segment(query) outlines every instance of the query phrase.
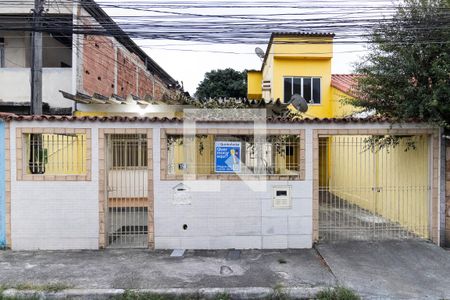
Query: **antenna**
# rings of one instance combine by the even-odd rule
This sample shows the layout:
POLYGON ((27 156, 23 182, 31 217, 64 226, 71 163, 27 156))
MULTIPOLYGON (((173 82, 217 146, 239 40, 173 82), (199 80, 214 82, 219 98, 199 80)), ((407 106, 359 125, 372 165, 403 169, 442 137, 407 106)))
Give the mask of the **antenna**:
POLYGON ((259 47, 256 47, 255 50, 256 55, 262 60, 263 60, 265 56, 265 52, 259 47))

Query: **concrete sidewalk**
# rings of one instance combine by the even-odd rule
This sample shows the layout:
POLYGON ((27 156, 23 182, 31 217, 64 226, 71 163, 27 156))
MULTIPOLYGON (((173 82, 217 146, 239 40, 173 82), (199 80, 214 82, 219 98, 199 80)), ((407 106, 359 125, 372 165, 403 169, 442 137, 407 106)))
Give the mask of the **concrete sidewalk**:
POLYGON ((183 289, 189 291, 202 289, 204 293, 219 288, 244 288, 254 292, 254 288, 262 288, 269 292, 280 287, 297 288, 314 291, 314 287, 334 286, 337 282, 314 249, 303 250, 267 251, 252 250, 242 251, 239 258, 229 258, 229 251, 187 251, 185 256, 181 258, 170 257, 170 251, 125 250, 83 251, 54 251, 22 252, 0 251, 0 285, 11 287, 23 286, 40 287, 55 283, 75 289, 107 290, 112 289, 183 289))
POLYGON ((396 240, 398 241, 370 242, 363 241, 321 244, 316 247, 325 260, 340 283, 352 289, 364 298, 385 299, 450 299, 450 252, 433 244, 421 241, 396 240))
MULTIPOLYGON (((0 251, 0 286, 38 289, 45 290, 55 286, 71 289, 57 294, 59 298, 72 297, 78 299, 104 299, 128 289, 135 289, 173 295, 201 295, 206 297, 225 292, 231 295, 233 299, 262 299, 280 290, 294 298, 310 298, 322 289, 329 287, 344 286, 351 288, 364 298, 385 299, 450 299, 450 252, 429 243, 416 241, 356 242, 351 242, 320 244, 315 249, 301 250, 270 251, 252 250, 242 251, 239 257, 231 256, 229 251, 187 251, 183 258, 170 257, 170 251, 131 250, 77 251, 49 251, 27 252, 0 251)), ((15 295, 16 291, 7 291, 15 295)))

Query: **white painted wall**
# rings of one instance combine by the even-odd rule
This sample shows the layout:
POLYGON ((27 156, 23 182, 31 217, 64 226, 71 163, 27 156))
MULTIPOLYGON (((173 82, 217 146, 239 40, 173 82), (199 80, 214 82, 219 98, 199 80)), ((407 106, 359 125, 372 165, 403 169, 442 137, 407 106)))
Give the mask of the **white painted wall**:
POLYGON ((0 37, 3 37, 5 42, 4 46, 5 48, 5 67, 10 68, 21 68, 30 67, 30 44, 31 40, 30 37, 30 33, 21 32, 15 31, 0 31, 0 37))
MULTIPOLYGON (((52 182, 42 181, 16 181, 16 151, 11 150, 11 218, 12 250, 31 250, 44 249, 48 250, 59 249, 98 249, 99 232, 98 201, 98 151, 92 151, 92 181, 56 181, 52 182)), ((50 125, 45 122, 36 122, 32 124, 27 122, 13 122, 10 129, 11 149, 15 149, 15 130, 17 126, 28 127, 44 127, 50 125)), ((78 124, 65 124, 65 127, 73 127, 87 125, 79 122, 78 124)), ((91 132, 93 141, 98 141, 97 130, 91 132)), ((53 123, 50 126, 61 126, 61 124, 53 123)))
MULTIPOLYGON (((16 152, 11 150, 11 177, 12 249, 17 250, 50 249, 97 249, 99 236, 98 193, 98 128, 153 128, 155 248, 160 249, 185 248, 190 249, 257 248, 309 248, 312 244, 312 129, 330 128, 329 124, 279 124, 269 125, 270 129, 305 129, 306 152, 305 181, 286 182, 282 181, 268 181, 266 191, 254 192, 241 181, 223 181, 219 183, 215 181, 185 182, 186 186, 190 187, 190 204, 176 204, 173 200, 173 188, 181 181, 160 181, 160 163, 159 142, 161 125, 181 128, 180 124, 166 123, 116 122, 112 123, 98 122, 57 122, 39 121, 27 122, 11 122, 10 132, 11 149, 15 149, 15 133, 17 127, 43 127, 92 128, 92 181, 68 182, 16 181, 16 152), (272 207, 272 189, 273 185, 291 185, 293 201, 291 209, 276 209, 272 207), (184 223, 188 226, 187 230, 183 230, 184 223), (218 188, 216 192, 210 188, 218 188)), ((372 128, 390 128, 390 124, 354 124, 340 125, 332 124, 333 128, 363 129, 372 128)), ((247 124, 200 124, 198 128, 252 128, 247 124)), ((401 128, 417 127, 408 125, 401 128)))
MULTIPOLYGON (((172 249, 176 248, 195 249, 255 248, 260 249, 289 248, 310 248, 312 244, 312 164, 306 164, 306 181, 268 181, 264 185, 265 191, 254 192, 244 181, 221 181, 216 188, 214 181, 190 182, 183 183, 189 188, 190 204, 177 204, 173 197, 174 192, 173 188, 182 182, 178 181, 160 181, 159 139, 159 130, 154 130, 154 154, 155 218, 155 247, 159 249, 172 249), (292 207, 281 209, 273 208, 272 203, 273 186, 288 186, 292 187, 292 207), (203 191, 198 189, 209 189, 216 191, 203 191), (185 230, 182 228, 185 224, 189 227, 185 230)), ((306 161, 312 161, 312 137, 310 129, 306 137, 306 161)))
MULTIPOLYGON (((0 68, 0 81, 1 85, 0 92, 0 101, 25 102, 30 102, 30 79, 31 73, 29 68, 0 68)), ((43 102, 47 102, 52 107, 71 107, 73 102, 64 98, 58 90, 71 91, 72 83, 72 68, 43 68, 43 102)))
POLYGON ((134 197, 147 197, 148 193, 148 173, 146 169, 126 170, 122 170, 112 170, 108 171, 108 182, 109 197, 127 198, 134 197))

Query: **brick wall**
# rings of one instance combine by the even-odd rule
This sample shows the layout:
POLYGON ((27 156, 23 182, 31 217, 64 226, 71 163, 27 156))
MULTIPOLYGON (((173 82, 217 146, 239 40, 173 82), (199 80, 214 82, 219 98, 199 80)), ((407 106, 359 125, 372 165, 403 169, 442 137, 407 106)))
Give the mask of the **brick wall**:
POLYGON ((162 100, 164 94, 173 97, 176 92, 168 89, 166 84, 157 76, 153 76, 146 68, 145 63, 136 55, 131 53, 115 40, 111 37, 95 36, 85 36, 83 42, 83 74, 82 87, 77 90, 90 95, 94 93, 99 93, 106 96, 116 93, 125 98, 131 94, 141 97, 151 96, 158 100, 162 100), (152 91, 155 86, 155 92, 152 91))
POLYGON ((138 89, 139 91, 139 95, 142 97, 149 96, 153 96, 153 78, 145 71, 141 69, 139 72, 139 85, 138 89))
POLYGON ((118 81, 118 87, 117 91, 118 95, 123 96, 121 97, 126 97, 130 94, 137 95, 136 78, 137 74, 136 65, 129 56, 125 54, 123 50, 118 50, 117 63, 118 75, 117 73, 118 81))
POLYGON ((99 93, 108 96, 114 93, 114 87, 115 81, 114 74, 115 48, 113 42, 108 37, 96 36, 85 36, 83 44, 83 92, 87 94, 99 93))

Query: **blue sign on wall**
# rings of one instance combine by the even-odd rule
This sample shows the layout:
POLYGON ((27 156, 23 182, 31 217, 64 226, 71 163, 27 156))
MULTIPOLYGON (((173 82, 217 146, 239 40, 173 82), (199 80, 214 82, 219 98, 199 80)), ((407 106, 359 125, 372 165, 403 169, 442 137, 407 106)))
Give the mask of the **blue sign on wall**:
POLYGON ((215 144, 215 173, 241 173, 241 143, 237 142, 223 141, 224 142, 217 141, 215 144))

